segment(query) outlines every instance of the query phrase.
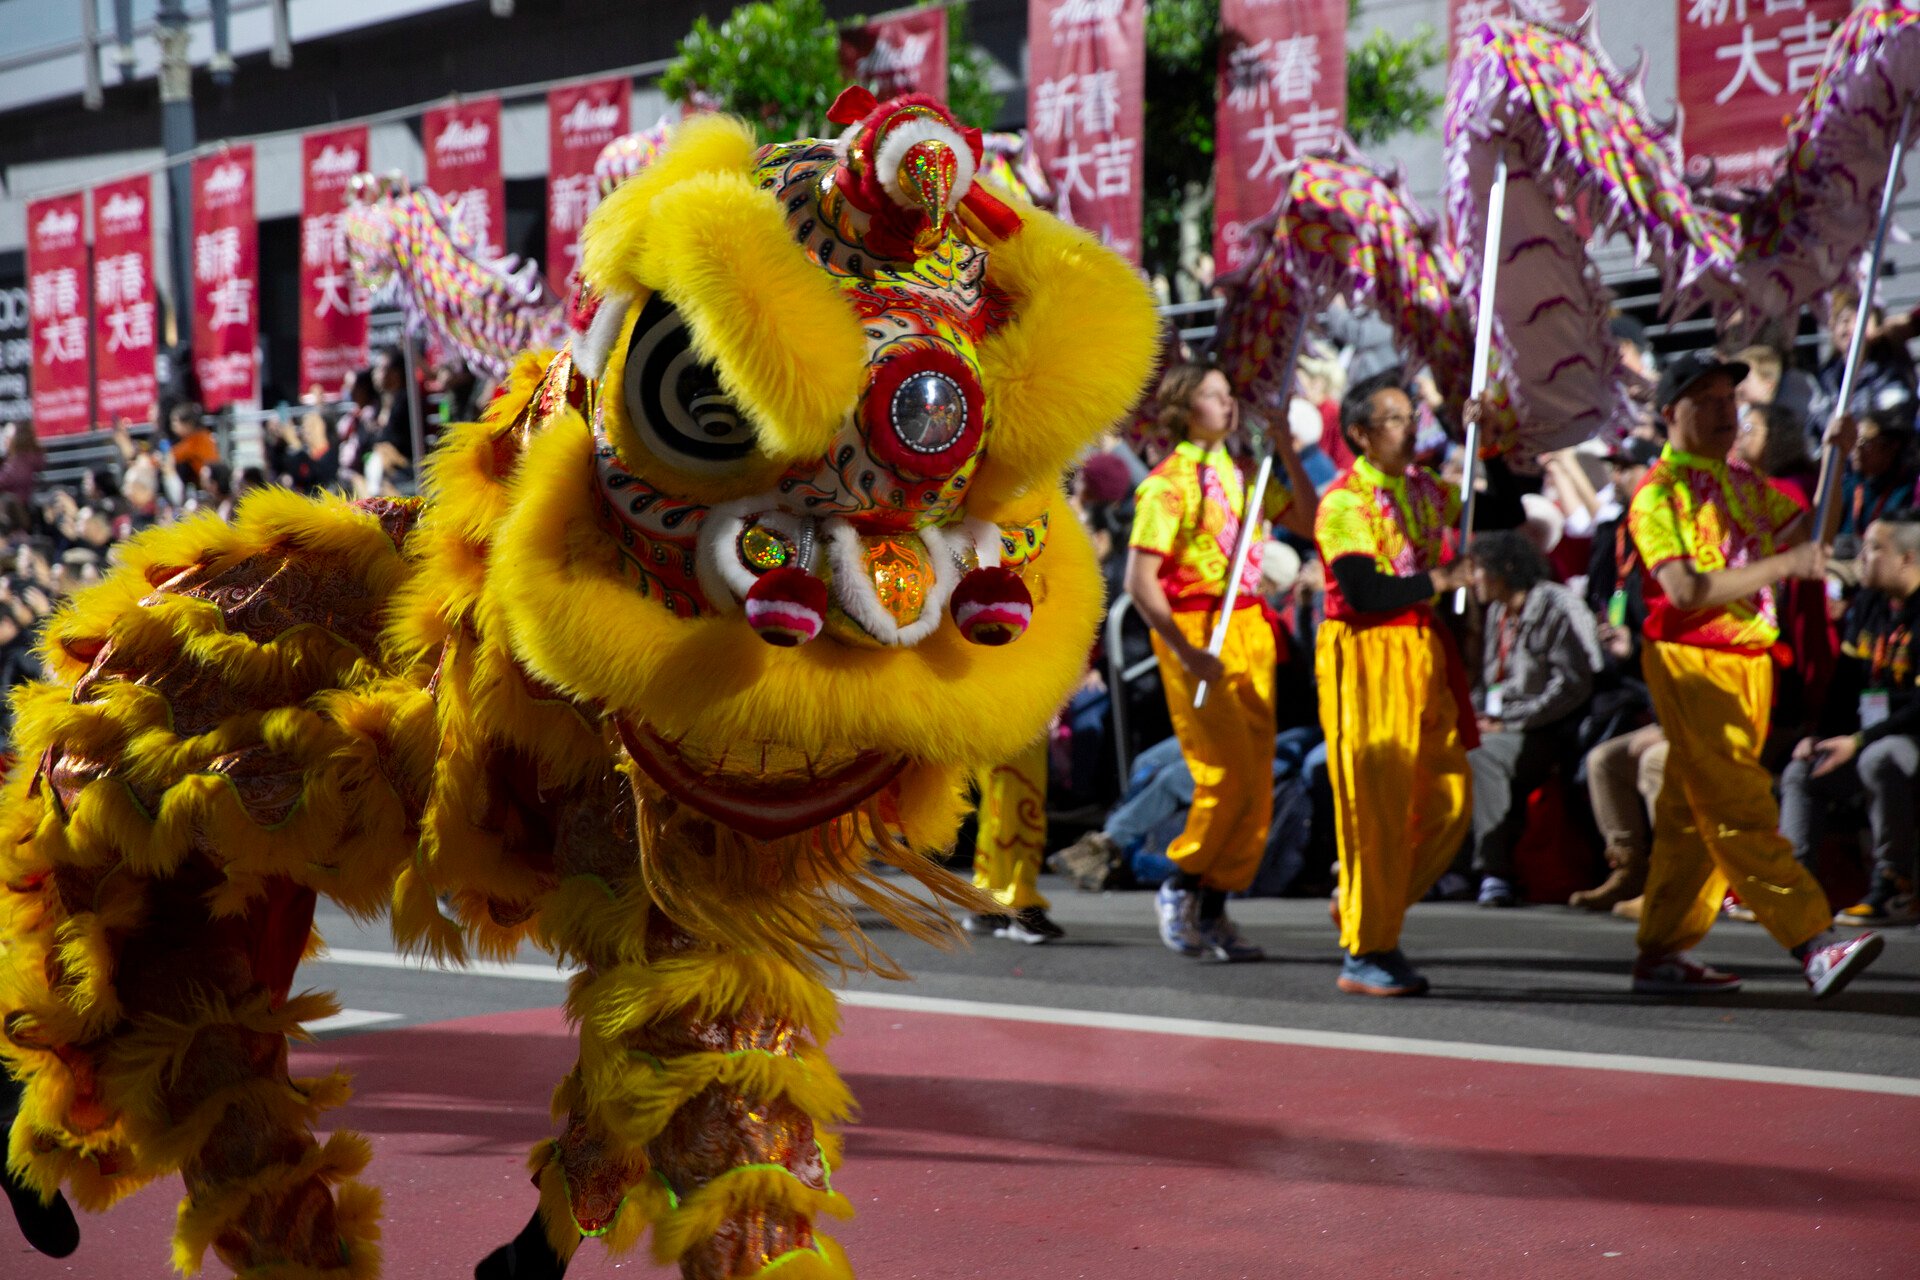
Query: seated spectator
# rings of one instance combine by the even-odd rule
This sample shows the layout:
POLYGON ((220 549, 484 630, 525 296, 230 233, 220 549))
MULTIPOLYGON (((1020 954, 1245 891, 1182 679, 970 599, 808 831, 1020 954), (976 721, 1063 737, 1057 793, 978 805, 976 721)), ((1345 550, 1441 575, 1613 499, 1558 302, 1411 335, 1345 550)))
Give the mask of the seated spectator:
POLYGON ((1851 454, 1851 467, 1841 491, 1841 532, 1859 538, 1876 519, 1906 510, 1915 504, 1917 468, 1912 455, 1914 435, 1911 412, 1874 410, 1860 421, 1857 438, 1851 454))
POLYGON ((334 444, 331 430, 323 414, 316 410, 308 410, 302 417, 298 427, 278 418, 271 423, 266 444, 269 463, 279 483, 304 493, 311 493, 331 487, 339 480, 339 453, 334 444))
POLYGON ((1480 877, 1479 904, 1492 907, 1514 906, 1518 900, 1514 850, 1525 828, 1527 799, 1568 755, 1603 661, 1592 615, 1574 592, 1549 580, 1551 570, 1542 551, 1522 532, 1509 530, 1478 534, 1471 547, 1471 582, 1476 598, 1486 608, 1483 675, 1478 692, 1481 745, 1467 752, 1473 775, 1474 870, 1480 877))
POLYGON ((1857 628, 1846 649, 1860 691, 1857 697, 1830 699, 1829 737, 1802 739, 1782 777, 1782 831, 1793 843, 1796 858, 1813 871, 1829 805, 1865 796, 1871 829, 1874 864, 1869 892, 1862 902, 1837 914, 1839 923, 1865 926, 1920 923, 1920 906, 1915 899, 1916 849, 1920 839, 1914 787, 1920 778, 1920 667, 1915 664, 1914 639, 1920 628, 1920 515, 1911 512, 1873 522, 1863 540, 1862 573, 1864 589, 1857 628))
POLYGON ((0 494, 9 495, 26 505, 31 505, 40 474, 46 463, 46 454, 39 442, 32 421, 26 420, 8 425, 4 440, 5 458, 0 464, 0 494))
POLYGON ((1869 311, 1869 325, 1860 363, 1846 406, 1838 403, 1845 362, 1858 311, 1858 292, 1851 288, 1839 288, 1831 293, 1829 335, 1832 352, 1817 374, 1813 417, 1822 425, 1842 409, 1859 420, 1876 411, 1884 411, 1894 425, 1910 432, 1915 424, 1916 371, 1903 339, 1912 336, 1911 316, 1906 326, 1889 325, 1878 307, 1869 311))
POLYGON ((220 462, 220 451, 214 435, 204 423, 201 407, 195 402, 182 402, 174 407, 169 416, 170 462, 183 485, 190 489, 198 484, 203 468, 220 462))

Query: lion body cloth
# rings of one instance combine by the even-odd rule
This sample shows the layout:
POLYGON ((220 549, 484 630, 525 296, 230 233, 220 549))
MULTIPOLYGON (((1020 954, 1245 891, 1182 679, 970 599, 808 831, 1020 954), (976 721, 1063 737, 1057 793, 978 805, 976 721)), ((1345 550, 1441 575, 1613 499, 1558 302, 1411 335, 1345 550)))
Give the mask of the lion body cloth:
POLYGON ((115 572, 54 617, 42 642, 49 678, 17 693, 16 764, 0 805, 0 1054, 26 1090, 8 1153, 15 1173, 47 1197, 63 1186, 96 1212, 157 1176, 184 1178, 172 1260, 192 1273, 210 1250, 242 1277, 359 1280, 379 1273, 379 1193, 357 1180, 371 1150, 351 1132, 315 1139, 316 1117, 348 1095, 345 1078, 289 1079, 286 1043, 333 1000, 290 990, 320 894, 363 918, 387 911, 402 948, 444 962, 508 954, 529 938, 575 969, 566 1002, 580 1054, 553 1097, 557 1136, 531 1153, 546 1239, 563 1262, 589 1234, 625 1250, 650 1227, 653 1254, 691 1277, 850 1277, 847 1257, 815 1221, 851 1211, 830 1181, 852 1100, 823 1051, 837 1009, 821 968, 837 961, 896 972, 862 937, 858 912, 931 936, 970 892, 927 856, 951 844, 970 779, 1035 740, 1082 673, 1101 603, 1092 549, 1060 492, 1064 467, 1135 401, 1157 350, 1150 295, 1131 269, 1085 234, 975 183, 979 138, 925 98, 878 103, 852 90, 834 108, 841 137, 759 147, 741 123, 712 115, 681 125, 662 157, 611 194, 589 223, 569 344, 522 357, 483 421, 452 429, 428 465, 425 498, 352 501, 259 491, 226 523, 205 516, 134 539, 115 572))

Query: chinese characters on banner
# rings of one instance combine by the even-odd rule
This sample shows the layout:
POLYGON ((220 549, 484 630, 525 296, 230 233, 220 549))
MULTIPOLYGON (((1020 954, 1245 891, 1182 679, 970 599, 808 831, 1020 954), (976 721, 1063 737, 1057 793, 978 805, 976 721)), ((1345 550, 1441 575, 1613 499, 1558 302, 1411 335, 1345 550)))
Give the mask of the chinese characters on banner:
POLYGON ((1784 146, 1784 121, 1812 85, 1833 32, 1848 14, 1851 0, 1679 0, 1678 98, 1683 111, 1683 142, 1688 156, 1713 160, 1722 186, 1767 180, 1784 146))
POLYGON ((153 228, 151 204, 152 179, 142 176, 93 189, 95 231, 93 269, 95 393, 97 422, 110 427, 124 419, 132 423, 152 422, 156 408, 156 295, 152 269, 153 228))
POLYGON ((1221 0, 1222 36, 1217 88, 1214 257, 1216 277, 1242 266, 1255 249, 1245 233, 1252 222, 1271 212, 1280 194, 1281 168, 1297 154, 1331 149, 1345 122, 1347 0, 1221 0))
POLYGON ((234 403, 256 399, 258 312, 258 250, 254 192, 254 154, 251 146, 243 145, 192 162, 192 210, 193 356, 204 408, 210 413, 234 403))
POLYGON ((628 132, 632 91, 629 79, 622 77, 562 87, 548 94, 550 160, 548 190, 546 274, 555 290, 566 296, 568 280, 577 266, 580 230, 599 198, 594 172, 595 163, 604 146, 628 132))
POLYGON ((476 245, 482 246, 487 254, 498 257, 505 251, 505 199, 500 140, 501 106, 499 98, 488 97, 430 109, 424 115, 422 139, 426 157, 426 185, 452 206, 457 206, 459 221, 476 245))
POLYGON ((84 231, 84 194, 75 194, 28 203, 26 260, 32 349, 31 393, 34 423, 41 437, 83 432, 90 427, 88 337, 89 319, 88 254, 84 231))
POLYGON ((342 213, 351 179, 369 166, 368 128, 360 126, 309 134, 302 139, 303 194, 300 233, 300 362, 299 385, 302 395, 316 387, 330 396, 339 392, 346 378, 367 363, 369 296, 354 280, 347 255, 342 213))
POLYGON ((1062 217, 1098 235, 1110 247, 1138 265, 1141 251, 1143 156, 1144 24, 1145 0, 1029 0, 1029 126, 1035 158, 1053 184, 1062 217))
POLYGON ((947 14, 943 7, 936 6, 841 29, 839 50, 842 70, 848 80, 864 85, 882 100, 903 94, 922 93, 944 102, 947 94, 947 14))
MULTIPOLYGON (((1486 21, 1506 19, 1513 14, 1508 0, 1448 0, 1448 60, 1451 65, 1461 39, 1486 21)), ((1532 8, 1539 17, 1549 22, 1572 23, 1586 10, 1585 0, 1534 0, 1532 8)))

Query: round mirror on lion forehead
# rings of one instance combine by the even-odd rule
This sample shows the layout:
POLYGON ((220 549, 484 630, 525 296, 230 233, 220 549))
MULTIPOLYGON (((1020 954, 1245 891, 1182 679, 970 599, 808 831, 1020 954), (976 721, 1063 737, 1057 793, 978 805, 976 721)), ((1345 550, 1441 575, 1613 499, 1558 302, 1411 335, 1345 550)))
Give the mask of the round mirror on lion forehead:
POLYGON ((904 445, 918 454, 939 454, 952 446, 965 430, 968 413, 967 393, 953 377, 940 372, 930 371, 915 374, 903 381, 894 394, 891 410, 892 426, 904 445))

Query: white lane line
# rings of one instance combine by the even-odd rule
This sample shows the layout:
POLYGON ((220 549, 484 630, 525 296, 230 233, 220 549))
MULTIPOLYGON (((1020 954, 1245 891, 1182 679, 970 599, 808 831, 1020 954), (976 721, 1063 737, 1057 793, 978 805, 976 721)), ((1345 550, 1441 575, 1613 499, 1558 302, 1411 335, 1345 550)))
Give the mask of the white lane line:
POLYGON ((315 1034, 348 1030, 398 1020, 402 1016, 396 1013, 343 1008, 339 1013, 308 1021, 302 1025, 307 1032, 315 1034))
MULTIPOLYGON (((855 1007, 1266 1044, 1431 1057, 1481 1062, 1557 1067, 1794 1086, 1920 1097, 1920 1079, 1857 1073, 1639 1055, 1601 1053, 1264 1026, 1078 1009, 996 1003, 873 991, 839 991, 840 1002, 855 1007)), ((316 957, 313 962, 563 983, 574 973, 554 966, 479 960, 463 969, 447 969, 381 951, 336 949, 316 957)))

